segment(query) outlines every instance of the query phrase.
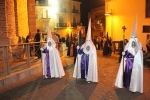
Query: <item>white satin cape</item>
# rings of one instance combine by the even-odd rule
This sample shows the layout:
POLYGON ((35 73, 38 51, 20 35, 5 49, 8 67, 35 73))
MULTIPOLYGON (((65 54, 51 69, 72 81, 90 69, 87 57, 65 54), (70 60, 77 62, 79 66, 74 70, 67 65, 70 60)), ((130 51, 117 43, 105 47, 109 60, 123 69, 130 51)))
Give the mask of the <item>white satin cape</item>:
MULTIPOLYGON (((86 76, 85 74, 86 78, 86 81, 97 82, 98 82, 98 77, 97 62, 97 55, 95 46, 92 44, 93 48, 93 49, 89 55, 89 60, 88 71, 88 75, 86 76)), ((81 57, 83 56, 78 54, 76 60, 74 69, 73 76, 75 78, 81 78, 81 57)), ((84 44, 83 44, 81 48, 85 47, 84 46, 84 44)))
MULTIPOLYGON (((143 53, 141 49, 140 48, 137 52, 137 53, 134 58, 133 67, 131 77, 130 85, 129 90, 133 92, 138 92, 143 93, 143 53)), ((119 69, 115 83, 115 87, 116 86, 119 88, 123 88, 123 56, 122 58, 119 69)), ((125 60, 127 58, 124 58, 124 67, 126 63, 125 60)), ((124 68, 125 70, 125 67, 124 68)))

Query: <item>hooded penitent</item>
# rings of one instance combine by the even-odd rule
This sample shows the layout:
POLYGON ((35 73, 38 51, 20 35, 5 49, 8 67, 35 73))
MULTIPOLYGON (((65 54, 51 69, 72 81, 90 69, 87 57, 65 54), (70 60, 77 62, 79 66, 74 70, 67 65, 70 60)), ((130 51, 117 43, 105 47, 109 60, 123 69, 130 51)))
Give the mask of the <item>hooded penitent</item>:
POLYGON ((48 24, 47 31, 48 29, 47 34, 47 40, 46 47, 44 49, 40 49, 42 50, 42 62, 43 74, 45 77, 46 78, 60 78, 65 75, 62 64, 60 57, 60 56, 57 49, 56 48, 56 44, 52 38, 52 36, 49 25, 48 24))
POLYGON ((47 29, 47 46, 46 44, 47 48, 48 49, 52 49, 52 47, 56 47, 56 43, 55 42, 52 38, 51 29, 50 31, 50 26, 48 24, 47 29))
POLYGON ((90 17, 88 28, 87 34, 84 46, 83 50, 85 54, 90 54, 93 49, 93 45, 94 46, 92 41, 91 38, 91 19, 90 17))
POLYGON ((126 45, 124 51, 123 59, 121 61, 119 69, 116 80, 115 85, 116 86, 120 88, 123 88, 124 87, 128 89, 133 92, 138 92, 143 93, 143 57, 142 46, 140 42, 138 42, 137 33, 137 18, 134 23, 134 26, 132 31, 130 40, 129 41, 126 45))
MULTIPOLYGON (((89 23, 87 35, 85 42, 81 47, 80 45, 81 45, 79 41, 79 43, 80 48, 78 50, 78 54, 76 59, 75 66, 74 70, 73 77, 76 78, 86 79, 86 81, 98 82, 98 78, 97 65, 97 56, 96 49, 91 39, 91 20, 90 18, 89 23)), ((80 32, 79 36, 81 34, 80 32)))

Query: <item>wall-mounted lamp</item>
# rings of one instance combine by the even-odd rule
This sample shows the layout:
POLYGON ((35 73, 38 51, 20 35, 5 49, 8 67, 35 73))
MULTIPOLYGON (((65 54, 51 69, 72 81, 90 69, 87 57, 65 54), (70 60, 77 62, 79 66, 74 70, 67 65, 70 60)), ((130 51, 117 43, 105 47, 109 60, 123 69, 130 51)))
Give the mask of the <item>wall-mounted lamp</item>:
POLYGON ((113 14, 110 12, 106 12, 105 15, 108 16, 113 14))
POLYGON ((106 6, 107 8, 105 9, 108 11, 104 14, 107 16, 112 15, 112 8, 110 13, 108 10, 108 2, 106 2, 106 6))
POLYGON ((106 12, 105 15, 107 16, 112 15, 112 10, 111 8, 111 12, 106 12))

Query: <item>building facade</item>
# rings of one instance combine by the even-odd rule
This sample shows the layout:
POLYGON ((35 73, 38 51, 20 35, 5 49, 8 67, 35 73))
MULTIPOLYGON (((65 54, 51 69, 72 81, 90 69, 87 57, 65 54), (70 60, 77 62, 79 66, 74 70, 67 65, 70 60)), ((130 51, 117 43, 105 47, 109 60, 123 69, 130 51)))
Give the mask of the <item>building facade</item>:
POLYGON ((95 8, 91 10, 92 11, 88 13, 88 19, 92 18, 91 19, 91 28, 92 36, 99 36, 103 37, 105 34, 105 14, 104 16, 105 12, 105 6, 103 6, 101 7, 95 8))
POLYGON ((121 0, 106 0, 105 3, 105 13, 109 12, 111 14, 108 16, 106 16, 106 32, 108 32, 109 36, 111 36, 113 40, 114 41, 118 41, 123 40, 123 33, 124 35, 125 33, 125 38, 128 39, 130 39, 131 34, 134 23, 134 22, 137 16, 137 31, 138 39, 142 44, 144 50, 146 50, 146 35, 150 33, 150 0, 125 0, 127 1, 121 0), (127 28, 124 33, 122 27, 125 26, 127 28))
POLYGON ((46 29, 48 24, 50 24, 50 28, 52 32, 56 32, 58 34, 62 37, 65 37, 67 35, 71 35, 71 32, 73 35, 77 34, 77 26, 80 25, 80 2, 72 0, 54 0, 56 1, 50 0, 45 0, 44 2, 36 1, 36 5, 35 9, 36 15, 36 28, 41 30, 44 33, 42 34, 46 34, 46 29))
POLYGON ((0 0, 0 11, 1 9, 0 16, 1 14, 0 21, 1 25, 0 26, 0 45, 4 45, 15 44, 22 42, 26 37, 29 32, 29 31, 33 34, 35 34, 36 30, 35 32, 35 8, 32 7, 35 7, 35 0, 0 0))
POLYGON ((0 11, 1 9, 0 16, 1 14, 0 21, 1 25, 0 26, 0 42, 1 40, 0 45, 4 45, 15 44, 24 42, 26 41, 24 41, 27 35, 31 32, 33 38, 36 33, 36 31, 39 27, 43 33, 46 32, 46 28, 48 23, 50 23, 50 27, 52 31, 53 32, 57 32, 61 37, 65 37, 66 35, 70 35, 71 33, 76 34, 77 34, 77 25, 81 24, 80 23, 80 2, 79 2, 72 0, 0 0, 0 11), (56 8, 55 9, 51 9, 57 4, 57 10, 58 11, 54 11, 56 8))

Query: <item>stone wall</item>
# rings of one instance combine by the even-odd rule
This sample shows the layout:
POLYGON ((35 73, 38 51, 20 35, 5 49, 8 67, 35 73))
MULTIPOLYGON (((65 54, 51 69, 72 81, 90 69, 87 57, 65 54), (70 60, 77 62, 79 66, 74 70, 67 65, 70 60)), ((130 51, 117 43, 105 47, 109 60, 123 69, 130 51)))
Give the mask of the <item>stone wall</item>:
POLYGON ((29 30, 31 33, 33 37, 34 37, 34 36, 36 33, 36 21, 35 8, 35 0, 27 0, 28 10, 28 18, 29 26, 29 30))
POLYGON ((0 26, 1 24, 0 29, 0 42, 1 40, 0 45, 14 44, 17 43, 18 38, 16 37, 15 30, 15 20, 14 5, 14 1, 12 0, 0 0, 0 12, 1 10, 0 15, 1 15, 0 22, 0 26))
MULTIPOLYGON (((2 46, 13 44, 17 44, 20 43, 25 42, 25 39, 29 32, 30 31, 34 38, 35 32, 36 34, 35 15, 35 0, 0 0, 0 46, 2 46)), ((10 51, 19 53, 18 51, 11 49, 8 50, 10 51)), ((19 48, 17 47, 19 46, 15 46, 15 49, 19 48)), ((1 47, 0 47, 0 51, 2 50, 1 47)), ((10 57, 11 59, 11 55, 9 55, 10 57)), ((0 58, 1 60, 1 56, 0 58)))
MULTIPOLYGON (((16 13, 17 11, 16 19, 17 17, 17 23, 15 24, 18 24, 18 36, 23 38, 27 38, 25 37, 27 36, 29 32, 28 19, 28 11, 27 4, 27 0, 17 0, 17 8, 16 13)), ((23 40, 22 42, 24 42, 23 40)))

